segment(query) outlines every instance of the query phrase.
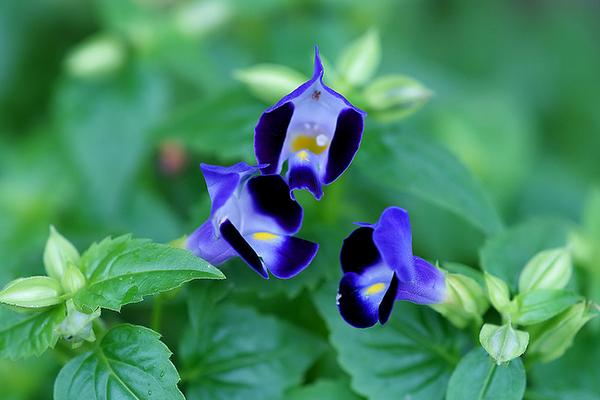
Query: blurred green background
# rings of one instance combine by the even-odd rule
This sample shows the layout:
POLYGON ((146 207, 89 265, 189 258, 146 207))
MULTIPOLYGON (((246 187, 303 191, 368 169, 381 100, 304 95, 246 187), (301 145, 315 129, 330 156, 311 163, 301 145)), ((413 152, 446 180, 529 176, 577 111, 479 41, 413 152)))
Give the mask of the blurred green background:
MULTIPOLYGON (((435 93, 420 111, 401 122, 383 125, 368 119, 362 149, 353 167, 340 180, 328 188, 320 205, 308 196, 299 196, 306 209, 305 237, 321 242, 321 253, 315 264, 295 281, 263 283, 246 271, 233 273, 234 282, 268 296, 282 291, 290 298, 326 279, 339 279, 337 253, 341 241, 352 229, 350 222, 360 220, 374 221, 385 205, 398 204, 411 210, 417 252, 428 258, 478 264, 478 252, 485 238, 500 229, 533 218, 548 217, 578 223, 586 197, 600 176, 600 2, 589 0, 553 1, 381 0, 359 1, 180 0, 0 1, 0 285, 16 277, 42 273, 41 256, 50 223, 82 248, 105 236, 127 233, 166 242, 190 232, 206 218, 209 203, 198 163, 232 164, 240 160, 253 162, 252 129, 266 105, 233 78, 236 70, 264 62, 287 65, 307 75, 311 72, 313 45, 319 44, 322 55, 333 63, 346 45, 373 27, 379 31, 383 48, 380 74, 402 73, 416 78, 435 93), (403 135, 428 143, 464 164, 468 182, 475 187, 484 210, 460 212, 437 201, 453 194, 452 177, 439 177, 438 186, 412 187, 413 175, 397 188, 387 171, 413 169, 427 174, 428 163, 413 165, 410 158, 403 158, 404 167, 393 163, 396 153, 411 147, 395 140, 403 135)), ((59 364, 50 354, 43 361, 0 362, 0 394, 2 399, 46 399, 59 364)), ((147 320, 144 305, 127 307, 123 318, 143 323, 147 320)), ((177 337, 166 332, 167 343, 176 345, 177 337)), ((224 268, 226 273, 241 267, 235 263, 224 268)))

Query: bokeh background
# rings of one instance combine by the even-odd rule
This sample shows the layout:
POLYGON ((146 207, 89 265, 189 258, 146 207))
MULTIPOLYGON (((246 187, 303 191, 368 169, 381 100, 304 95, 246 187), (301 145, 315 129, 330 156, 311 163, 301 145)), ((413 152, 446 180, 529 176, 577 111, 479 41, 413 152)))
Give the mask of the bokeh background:
MULTIPOLYGON (((318 44, 323 56, 333 63, 346 45, 372 28, 378 30, 383 48, 379 74, 403 73, 417 79, 434 93, 427 104, 408 118, 389 124, 368 120, 364 143, 354 166, 330 188, 319 205, 310 196, 299 196, 307 211, 303 236, 321 242, 322 250, 315 264, 295 281, 265 283, 235 262, 224 267, 236 284, 235 299, 327 335, 307 294, 325 280, 337 280, 340 274, 336 259, 341 240, 350 232, 352 220, 374 221, 385 205, 398 204, 412 211, 416 252, 431 259, 458 261, 475 266, 484 240, 499 229, 536 218, 548 218, 579 224, 586 199, 600 177, 600 2, 589 0, 523 0, 501 1, 437 0, 304 1, 234 0, 43 0, 0 2, 0 286, 14 278, 43 272, 41 256, 50 223, 82 248, 105 236, 129 233, 165 243, 193 230, 207 215, 209 203, 198 163, 232 164, 240 160, 253 162, 252 129, 266 105, 235 78, 235 71, 265 62, 287 65, 307 75, 311 73, 313 45, 318 44), (432 144, 427 150, 464 166, 455 171, 479 197, 472 209, 448 176, 413 185, 428 174, 429 163, 409 157, 421 143, 432 144), (442 203, 447 196, 456 200, 450 207, 442 203), (272 298, 283 298, 275 308, 272 298), (300 311, 286 314, 285 307, 300 311)), ((51 386, 61 361, 49 355, 25 362, 0 361, 0 399, 50 399, 51 386)), ((111 317, 148 325, 150 301, 125 308, 123 315, 111 317)), ((165 341, 174 349, 178 346, 177 332, 185 322, 185 311, 165 328, 165 341)))

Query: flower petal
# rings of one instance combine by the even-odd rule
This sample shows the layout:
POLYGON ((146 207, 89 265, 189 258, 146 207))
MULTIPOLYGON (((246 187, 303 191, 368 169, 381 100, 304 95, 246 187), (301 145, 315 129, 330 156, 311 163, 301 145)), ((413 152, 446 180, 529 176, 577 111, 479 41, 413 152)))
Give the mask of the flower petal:
POLYGON ((283 146, 286 138, 287 132, 294 110, 294 104, 290 101, 288 101, 264 112, 255 128, 255 136, 254 145, 256 158, 259 163, 268 165, 261 169, 263 173, 267 174, 280 173, 283 160, 281 158, 283 146))
POLYGON ((373 228, 365 226, 363 226, 353 231, 343 242, 341 250, 340 259, 343 272, 351 272, 362 273, 365 269, 378 263, 382 260, 378 250, 373 241, 373 228))
POLYGON ((329 184, 336 180, 349 166, 358 150, 362 137, 364 126, 364 115, 358 110, 354 108, 344 108, 338 116, 335 131, 331 144, 329 148, 323 181, 325 184, 329 184))
POLYGON ((419 304, 434 304, 441 303, 445 297, 446 289, 444 273, 433 265, 421 258, 415 256, 414 259, 415 280, 408 282, 400 282, 399 285, 396 299, 400 300, 404 300, 419 304))
POLYGON ((394 302, 395 302, 399 284, 399 281, 396 274, 394 272, 392 279, 388 288, 379 306, 378 310, 379 316, 378 314, 379 321, 382 325, 386 323, 391 313, 393 306, 394 302))
POLYGON ((205 260, 214 265, 219 265, 237 254, 227 241, 226 241, 215 232, 212 222, 209 220, 204 223, 189 236, 186 243, 186 247, 195 255, 205 260))
MULTIPOLYGON (((341 315, 346 322, 355 327, 362 328, 373 326, 381 318, 385 323, 390 314, 393 303, 393 295, 387 295, 394 277, 394 273, 382 264, 367 269, 361 274, 351 272, 345 273, 340 282, 337 304, 341 315), (380 318, 380 308, 383 312, 380 318)), ((394 294, 393 287, 390 293, 394 294)))
POLYGON ((301 150, 290 157, 288 167, 288 179, 290 190, 305 189, 309 190, 318 201, 321 198, 323 193, 318 171, 319 156, 305 150, 301 150))
POLYGON ((243 162, 241 162, 229 167, 224 167, 215 165, 201 164, 201 170, 204 176, 206 183, 208 192, 212 202, 211 213, 213 213, 225 204, 237 188, 242 179, 258 171, 261 166, 251 166, 243 162))
POLYGON ((268 273, 258 255, 233 224, 226 218, 221 224, 219 228, 223 239, 227 241, 239 256, 254 270, 265 279, 269 278, 268 273))
POLYGON ((317 244, 309 241, 291 236, 282 235, 278 235, 268 232, 256 232, 246 236, 248 241, 262 259, 265 266, 275 277, 282 279, 287 279, 293 277, 299 273, 310 264, 317 252, 318 248, 317 244))
POLYGON ((395 270, 401 282, 411 281, 416 278, 415 268, 413 264, 412 243, 412 237, 409 216, 405 210, 398 207, 389 207, 384 211, 375 227, 373 235, 373 240, 385 262, 393 269, 395 270))
MULTIPOLYGON (((294 200, 290 198, 290 191, 289 187, 283 178, 278 175, 262 175, 254 177, 249 180, 241 196, 241 201, 243 208, 242 212, 244 223, 244 227, 248 227, 253 231, 265 231, 279 234, 283 233, 290 234, 296 233, 300 229, 303 216, 303 211, 300 205, 294 200)), ((243 233, 248 232, 246 228, 243 233)))

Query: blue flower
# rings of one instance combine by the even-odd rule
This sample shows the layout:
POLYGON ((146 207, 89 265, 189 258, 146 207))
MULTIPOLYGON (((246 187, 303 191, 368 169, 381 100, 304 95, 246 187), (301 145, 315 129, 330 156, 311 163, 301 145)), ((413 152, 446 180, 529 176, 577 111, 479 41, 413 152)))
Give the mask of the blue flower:
POLYGON ((300 189, 307 189, 319 200, 322 195, 322 185, 332 183, 346 170, 352 161, 359 147, 363 133, 365 113, 348 102, 344 97, 325 85, 322 80, 323 76, 323 68, 316 47, 314 71, 312 78, 293 91, 263 113, 255 129, 255 151, 258 162, 265 165, 261 171, 266 174, 280 174, 284 161, 288 161, 287 178, 291 190, 300 189))
POLYGON ((317 244, 293 236, 301 227, 303 212, 299 204, 289 197, 289 185, 278 175, 256 175, 261 166, 250 166, 245 163, 239 163, 230 167, 225 167, 202 164, 201 169, 204 175, 212 204, 210 218, 187 239, 187 247, 196 255, 216 265, 220 264, 235 256, 241 257, 248 265, 265 279, 269 278, 268 271, 278 278, 287 279, 296 275, 309 265, 316 254, 318 248, 317 244))
POLYGON ((344 240, 341 252, 341 264, 344 274, 340 282, 337 305, 344 320, 354 327, 363 328, 372 326, 379 321, 382 325, 387 321, 391 313, 395 300, 404 300, 419 304, 436 304, 444 301, 446 289, 444 273, 426 261, 412 254, 412 238, 408 213, 403 209, 396 207, 389 207, 384 211, 376 224, 358 224, 360 227, 344 240))

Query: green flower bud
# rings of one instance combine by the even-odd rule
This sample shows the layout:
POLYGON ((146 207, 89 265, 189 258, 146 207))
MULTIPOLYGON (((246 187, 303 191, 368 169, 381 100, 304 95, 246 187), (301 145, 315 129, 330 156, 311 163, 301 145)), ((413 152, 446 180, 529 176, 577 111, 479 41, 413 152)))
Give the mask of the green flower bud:
POLYGON ((205 1, 183 2, 174 15, 174 20, 175 28, 181 33, 186 36, 194 38, 200 37, 224 24, 228 20, 233 16, 233 6, 227 2, 216 0, 203 0, 205 1))
POLYGON ((381 61, 381 46, 379 34, 376 30, 371 29, 344 49, 340 57, 338 65, 338 70, 343 81, 352 86, 359 86, 369 81, 375 73, 381 61))
POLYGON ((597 315, 590 310, 590 305, 585 302, 581 302, 572 306, 562 313, 548 321, 531 327, 529 330, 532 338, 528 354, 531 359, 543 362, 548 362, 561 357, 572 344, 574 338, 579 331, 586 323, 597 315))
POLYGON ((535 255, 527 264, 521 273, 519 280, 519 290, 521 293, 536 289, 562 289, 567 285, 572 273, 572 261, 570 251, 565 248, 559 248, 557 249, 545 250, 535 255))
POLYGON ((108 74, 117 70, 123 65, 125 56, 125 49, 121 41, 113 37, 107 36, 99 36, 87 40, 76 48, 68 57, 66 61, 66 67, 69 73, 74 76, 87 78, 100 76, 108 74))
POLYGON ((85 286, 86 282, 86 278, 76 265, 72 262, 68 260, 66 269, 61 279, 62 286, 66 293, 73 294, 85 286))
POLYGON ((68 261, 78 264, 80 256, 76 248, 52 226, 50 228, 50 233, 44 252, 43 259, 47 275, 57 280, 61 280, 66 268, 68 261))
POLYGON ((485 281, 489 298, 491 303, 495 309, 504 314, 509 312, 511 307, 510 293, 507 284, 501 279, 490 274, 486 272, 485 275, 485 281))
POLYGON ((46 276, 35 276, 33 277, 23 278, 12 281, 0 292, 0 303, 21 307, 32 308, 40 308, 58 304, 62 301, 60 297, 62 290, 60 284, 57 280, 46 276))
POLYGON ((245 69, 236 71, 234 77, 245 84, 256 97, 269 103, 273 103, 289 93, 303 83, 306 79, 303 75, 296 71, 285 66, 273 64, 260 64, 245 69))
POLYGON ((377 118, 383 121, 391 121, 404 118, 415 112, 431 97, 432 93, 424 86, 419 82, 409 77, 400 75, 383 76, 375 80, 366 88, 363 94, 365 101, 369 108, 373 109, 377 118))
POLYGON ((498 365, 509 361, 522 355, 527 348, 529 341, 529 333, 513 329, 510 323, 501 326, 490 324, 484 324, 480 332, 479 339, 481 344, 488 354, 495 360, 498 365))
POLYGON ((67 308, 67 316, 63 321, 56 329, 57 335, 70 342, 71 342, 73 348, 77 348, 85 341, 92 342, 96 340, 93 328, 93 321, 99 317, 102 311, 99 309, 90 314, 86 314, 81 312, 76 309, 72 300, 66 302, 67 308))
POLYGON ((473 279, 464 275, 458 274, 446 274, 446 299, 443 303, 430 306, 443 315, 459 328, 464 328, 471 322, 481 322, 481 317, 488 307, 487 299, 481 286, 473 279))

